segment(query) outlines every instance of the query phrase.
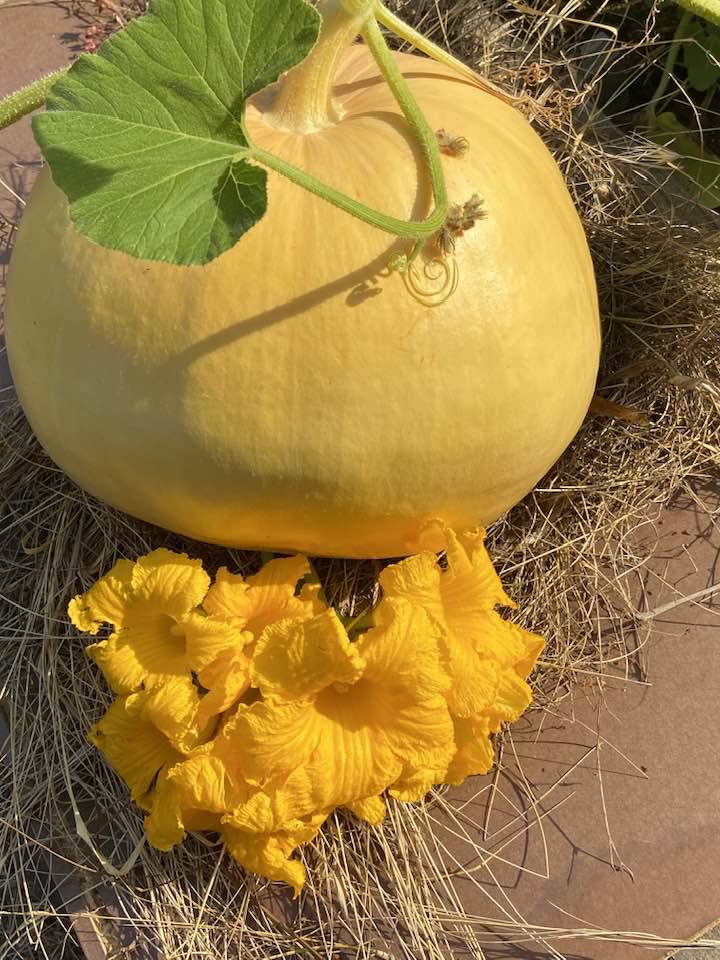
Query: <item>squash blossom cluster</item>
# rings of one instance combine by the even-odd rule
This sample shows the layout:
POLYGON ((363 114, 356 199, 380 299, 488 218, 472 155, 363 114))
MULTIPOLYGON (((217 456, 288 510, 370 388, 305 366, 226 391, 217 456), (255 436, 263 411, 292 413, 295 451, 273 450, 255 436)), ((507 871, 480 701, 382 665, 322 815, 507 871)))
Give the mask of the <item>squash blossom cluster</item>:
POLYGON ((523 713, 532 700, 527 679, 543 646, 543 639, 500 617, 497 606, 512 606, 486 552, 482 529, 460 535, 446 529, 446 565, 431 553, 422 553, 385 568, 380 577, 382 596, 368 629, 352 640, 337 613, 324 603, 305 556, 273 559, 248 579, 221 567, 212 584, 200 561, 160 548, 134 562, 122 559, 86 593, 70 601, 69 616, 77 629, 96 636, 105 624, 113 630, 86 649, 118 697, 87 735, 129 787, 132 800, 145 811, 145 829, 151 845, 168 851, 192 831, 218 831, 231 855, 246 869, 301 890, 306 878, 304 864, 292 855, 298 846, 314 838, 331 812, 340 808, 375 826, 385 817, 385 793, 402 801, 418 801, 437 783, 459 784, 470 775, 486 773, 495 762, 491 736, 523 713))

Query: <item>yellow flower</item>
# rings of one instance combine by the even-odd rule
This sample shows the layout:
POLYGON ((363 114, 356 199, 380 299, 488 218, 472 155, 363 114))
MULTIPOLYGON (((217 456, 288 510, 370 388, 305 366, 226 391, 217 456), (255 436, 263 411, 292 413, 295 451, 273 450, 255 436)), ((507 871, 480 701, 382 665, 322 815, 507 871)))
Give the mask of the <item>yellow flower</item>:
POLYGON ((197 726, 195 722, 201 695, 189 678, 172 678, 164 686, 118 697, 88 733, 88 740, 101 750, 112 767, 123 779, 129 787, 132 799, 145 809, 149 809, 153 787, 158 777, 184 759, 197 745, 214 733, 211 725, 197 726))
POLYGON ((317 834, 327 816, 327 812, 316 812, 303 819, 285 817, 282 823, 273 811, 267 796, 243 781, 240 773, 242 758, 235 752, 224 729, 213 742, 200 746, 191 756, 163 769, 151 798, 145 823, 148 839, 157 849, 168 850, 182 841, 189 830, 213 830, 221 833, 229 853, 246 869, 270 879, 287 882, 298 896, 306 879, 304 865, 291 857, 297 846, 310 840, 317 834), (238 807, 236 815, 227 812, 234 807, 238 807), (241 812, 240 801, 246 801, 241 812))
POLYGON ((81 631, 95 635, 103 623, 109 623, 120 629, 129 615, 142 613, 149 606, 155 614, 161 606, 163 614, 177 621, 200 604, 207 593, 210 583, 200 560, 192 560, 184 554, 177 554, 165 549, 159 549, 135 561, 121 560, 84 595, 75 597, 69 606, 69 614, 72 621, 81 631))
POLYGON ((204 717, 201 707, 205 699, 191 680, 186 678, 171 678, 164 683, 149 690, 118 697, 102 718, 93 726, 88 735, 89 741, 99 748, 115 771, 121 776, 130 789, 132 799, 147 812, 145 828, 149 840, 157 849, 167 850, 183 840, 187 830, 222 830, 221 816, 228 808, 224 799, 220 806, 209 797, 202 797, 200 804, 184 803, 173 775, 185 764, 193 765, 193 758, 209 750, 217 723, 204 717))
MULTIPOLYGON (((437 768, 447 764, 453 753, 453 727, 444 696, 449 682, 438 657, 438 629, 424 612, 403 602, 389 601, 378 612, 378 624, 352 645, 333 611, 299 624, 284 622, 267 628, 258 644, 253 669, 254 680, 266 699, 241 708, 228 726, 228 740, 242 761, 242 777, 267 795, 277 823, 346 805, 377 823, 380 805, 373 799, 417 767, 437 768), (284 660, 282 650, 290 651, 284 660)), ((242 807, 233 811, 233 818, 245 816, 242 807)))
POLYGON ((227 825, 221 826, 221 832, 228 851, 244 868, 272 880, 283 881, 292 886, 295 898, 299 895, 306 881, 306 871, 304 866, 298 859, 291 859, 291 855, 300 844, 308 842, 316 836, 327 816, 321 814, 311 817, 305 821, 298 821, 288 824, 284 829, 273 832, 251 832, 227 825))
POLYGON ((314 836, 329 812, 342 805, 375 825, 384 817, 383 791, 412 773, 417 767, 446 769, 454 753, 453 726, 444 697, 449 681, 440 663, 438 629, 424 612, 400 601, 386 601, 378 614, 378 624, 353 645, 334 612, 328 611, 308 620, 286 620, 267 626, 256 646, 251 678, 265 699, 238 707, 215 737, 168 773, 175 794, 164 807, 159 837, 180 840, 188 819, 200 810, 219 817, 229 851, 246 867, 272 879, 284 879, 298 891, 304 881, 304 868, 290 856, 298 844, 314 836))
MULTIPOLYGON (((189 677, 193 671, 200 674, 229 649, 239 655, 252 637, 224 621, 206 616, 197 610, 209 589, 209 579, 200 562, 160 548, 134 562, 121 560, 85 594, 71 601, 68 612, 73 624, 82 631, 96 635, 104 622, 116 628, 110 637, 88 647, 87 651, 100 667, 108 683, 116 693, 127 694, 163 682, 170 677, 189 677)), ((212 690, 219 679, 212 673, 205 686, 212 690)), ((218 693, 218 702, 225 704, 231 695, 218 693)))
POLYGON ((273 560, 247 580, 222 567, 212 587, 199 561, 160 549, 134 562, 122 560, 86 594, 73 600, 68 611, 77 628, 96 635, 104 622, 115 631, 87 649, 120 697, 88 734, 129 786, 133 799, 146 810, 145 827, 150 843, 165 851, 182 841, 188 829, 220 832, 229 852, 247 869, 291 885, 297 896, 305 881, 305 867, 293 854, 299 845, 313 838, 332 811, 341 806, 373 825, 385 818, 384 791, 403 801, 418 800, 437 783, 460 783, 469 775, 488 772, 494 761, 492 734, 524 711, 532 699, 527 678, 543 645, 542 639, 503 619, 494 608, 510 604, 485 550, 483 530, 460 536, 447 529, 447 569, 442 569, 433 553, 420 554, 385 569, 380 578, 385 597, 374 613, 374 626, 353 643, 336 614, 321 601, 319 584, 296 586, 311 570, 306 558, 298 556, 273 560))
POLYGON ((478 530, 459 536, 446 528, 447 554, 447 570, 442 570, 433 553, 423 553, 386 568, 380 575, 380 583, 386 597, 403 599, 425 610, 445 628, 446 638, 444 651, 452 683, 447 702, 454 717, 469 718, 488 712, 498 721, 517 719, 531 702, 530 689, 523 679, 530 673, 543 645, 543 639, 503 619, 495 610, 496 605, 514 606, 503 589, 484 545, 484 531, 478 530))
POLYGON ((204 602, 204 609, 214 616, 228 621, 258 637, 266 626, 278 620, 288 618, 310 618, 324 611, 326 607, 319 598, 320 584, 305 584, 297 597, 296 592, 298 582, 310 573, 310 565, 307 558, 299 555, 275 559, 266 563, 258 573, 245 579, 242 575, 230 573, 225 566, 220 568, 204 602))

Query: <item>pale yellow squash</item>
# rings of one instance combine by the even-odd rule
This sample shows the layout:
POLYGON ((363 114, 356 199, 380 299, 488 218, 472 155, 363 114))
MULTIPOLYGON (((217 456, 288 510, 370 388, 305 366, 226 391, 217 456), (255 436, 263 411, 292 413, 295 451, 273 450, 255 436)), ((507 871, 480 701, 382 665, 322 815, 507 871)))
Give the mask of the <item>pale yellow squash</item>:
MULTIPOLYGON (((269 213, 235 248, 204 268, 188 268, 141 261, 100 247, 78 235, 69 221, 66 202, 46 171, 38 179, 21 226, 9 276, 6 328, 10 361, 21 402, 40 441, 55 461, 86 490, 135 516, 204 541, 350 557, 403 555, 438 543, 424 528, 434 517, 460 529, 492 521, 529 491, 570 443, 585 415, 595 383, 601 341, 595 283, 587 242, 560 171, 525 118, 506 104, 426 59, 403 55, 400 64, 431 125, 469 139, 467 156, 443 159, 451 200, 462 203, 477 191, 488 215, 459 241, 454 258, 458 287, 449 297, 433 289, 435 307, 412 295, 401 275, 384 270, 393 254, 409 248, 270 172, 269 213)), ((346 57, 334 88, 342 121, 312 134, 285 133, 267 124, 261 100, 248 110, 248 127, 257 142, 384 213, 417 220, 429 214, 431 199, 421 157, 392 97, 364 48, 355 46, 346 57)))

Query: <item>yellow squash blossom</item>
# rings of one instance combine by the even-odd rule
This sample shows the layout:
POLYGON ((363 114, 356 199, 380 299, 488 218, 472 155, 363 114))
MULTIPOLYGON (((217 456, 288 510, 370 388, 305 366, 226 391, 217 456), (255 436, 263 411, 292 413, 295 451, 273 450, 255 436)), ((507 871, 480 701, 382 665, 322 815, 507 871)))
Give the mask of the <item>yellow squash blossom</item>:
MULTIPOLYGON (((253 680, 265 698, 249 707, 240 707, 226 735, 242 762, 243 778, 268 795, 277 823, 341 806, 350 806, 361 814, 367 808, 376 822, 378 805, 372 800, 418 767, 437 768, 447 764, 453 752, 453 726, 444 697, 449 683, 440 661, 438 628, 424 612, 404 602, 388 601, 378 613, 378 624, 352 645, 333 611, 301 624, 284 622, 267 629, 259 642, 253 665, 253 680)), ((239 810, 232 815, 246 817, 246 811, 239 810)))
POLYGON ((216 720, 205 720, 201 707, 204 697, 189 678, 172 677, 161 685, 129 695, 118 697, 105 714, 91 729, 88 735, 89 741, 99 748, 115 771, 122 777, 130 789, 132 799, 147 812, 145 827, 150 842, 159 849, 168 849, 183 838, 186 830, 220 830, 220 816, 211 811, 198 808, 184 810, 180 821, 175 784, 171 778, 173 770, 209 742, 216 732, 216 720))
POLYGON ((112 767, 128 785, 133 800, 146 809, 150 809, 152 797, 158 778, 184 759, 200 744, 209 740, 215 731, 212 722, 197 726, 196 721, 201 694, 189 678, 171 678, 165 685, 116 698, 104 715, 89 731, 88 740, 101 750, 112 767))
POLYGON ((543 639, 505 620, 494 610, 497 605, 514 606, 504 591, 484 545, 484 531, 478 530, 459 536, 446 528, 447 554, 447 570, 442 570, 434 554, 423 553, 387 567, 380 575, 380 583, 386 597, 402 598, 426 611, 446 629, 446 657, 452 685, 447 699, 454 717, 468 718, 483 714, 492 715, 497 723, 517 719, 531 702, 530 689, 525 682, 544 644, 543 639))
POLYGON ((246 578, 239 574, 231 574, 226 567, 220 568, 204 602, 204 609, 215 617, 226 620, 258 637, 267 625, 285 618, 310 618, 327 609, 319 597, 320 585, 312 583, 303 585, 300 594, 296 596, 297 583, 311 572, 310 564, 306 557, 299 555, 274 559, 265 564, 258 573, 246 578))
POLYGON ((281 823, 271 809, 269 798, 241 779, 242 757, 230 751, 226 731, 221 731, 213 743, 201 746, 189 757, 163 770, 148 808, 150 812, 144 823, 148 838, 157 849, 168 850, 183 840, 188 830, 213 830, 220 833, 230 854, 246 869, 270 879, 287 882, 297 896, 305 882, 305 867, 291 855, 299 845, 313 839, 321 827, 329 811, 316 812, 305 818, 285 819, 281 823), (243 819, 239 812, 240 801, 245 801, 247 816, 243 819), (238 806, 238 816, 227 812, 238 806))
MULTIPOLYGON (((115 628, 108 638, 90 646, 87 651, 100 667, 111 688, 117 693, 126 694, 161 683, 171 677, 190 677, 192 672, 201 673, 229 650, 239 655, 253 636, 241 632, 227 622, 207 616, 198 610, 211 584, 200 562, 161 548, 134 562, 121 560, 85 594, 74 599, 69 606, 69 618, 78 629, 96 636, 104 622, 115 628)), ((229 697, 228 691, 218 694, 218 701, 225 705, 229 697)), ((211 682, 218 679, 212 673, 207 688, 212 690, 211 682)), ((235 691, 242 685, 236 682, 235 691)))
POLYGON ((334 612, 329 611, 309 620, 285 620, 267 627, 256 647, 251 676, 264 698, 250 705, 240 705, 212 742, 170 772, 177 789, 177 813, 202 809, 223 813, 223 828, 242 832, 244 847, 235 833, 234 855, 249 867, 267 876, 298 868, 285 864, 298 837, 316 828, 332 809, 343 805, 373 824, 381 821, 385 811, 381 793, 411 775, 417 767, 446 769, 454 753, 453 724, 445 702, 448 680, 440 662, 438 629, 424 612, 400 601, 387 601, 379 613, 377 625, 353 645, 334 612), (240 854, 252 847, 252 864, 240 854), (265 837, 283 838, 266 848, 265 837))
POLYGON ((146 804, 152 786, 161 770, 171 766, 183 759, 183 755, 176 747, 144 714, 149 694, 143 691, 117 698, 104 715, 89 731, 88 740, 101 750, 111 766, 122 778, 129 787, 132 799, 141 805, 146 804))
POLYGON ((119 697, 88 735, 128 784, 133 799, 145 810, 146 835, 156 848, 168 851, 194 829, 218 831, 232 856, 249 870, 290 885, 297 896, 305 881, 305 867, 293 855, 297 847, 314 837, 333 810, 341 806, 373 825, 385 818, 385 791, 404 801, 419 800, 437 783, 460 783, 469 775, 487 772, 495 761, 492 734, 520 715, 532 700, 527 680, 543 644, 542 639, 501 618, 495 607, 511 605, 484 547, 483 530, 458 536, 446 529, 447 569, 442 568, 433 554, 424 553, 384 569, 380 581, 385 597, 374 612, 374 626, 352 643, 338 617, 321 601, 318 583, 296 589, 311 567, 300 555, 273 560, 248 579, 221 568, 212 587, 199 561, 161 549, 133 562, 123 560, 68 609, 78 629, 96 635, 104 623, 113 628, 109 636, 87 648, 119 697))

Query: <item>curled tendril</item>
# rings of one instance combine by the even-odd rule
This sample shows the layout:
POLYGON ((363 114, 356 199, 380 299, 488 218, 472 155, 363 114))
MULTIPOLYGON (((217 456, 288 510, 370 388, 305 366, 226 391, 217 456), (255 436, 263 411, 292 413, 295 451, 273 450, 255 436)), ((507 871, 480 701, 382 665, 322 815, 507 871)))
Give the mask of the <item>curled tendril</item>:
POLYGON ((420 257, 409 263, 407 270, 402 274, 404 282, 408 290, 415 299, 424 305, 431 307, 438 306, 446 302, 456 290, 459 282, 459 273, 457 263, 454 257, 438 256, 429 259, 420 257))

